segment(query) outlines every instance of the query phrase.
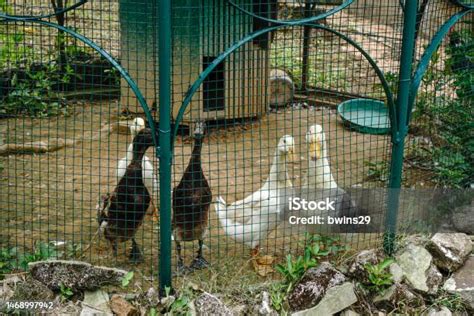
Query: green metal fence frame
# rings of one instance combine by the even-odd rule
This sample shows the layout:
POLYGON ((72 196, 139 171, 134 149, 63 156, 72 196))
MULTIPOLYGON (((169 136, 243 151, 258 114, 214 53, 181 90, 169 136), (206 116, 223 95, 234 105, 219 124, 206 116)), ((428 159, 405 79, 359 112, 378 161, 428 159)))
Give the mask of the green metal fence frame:
MULTIPOLYGON (((159 138, 153 135, 157 157, 160 161, 160 236, 159 284, 161 293, 172 287, 171 258, 172 253, 171 240, 171 169, 174 146, 179 124, 194 94, 213 69, 239 48, 259 36, 288 26, 306 26, 330 32, 353 46, 365 57, 376 73, 382 84, 387 100, 391 124, 391 138, 392 146, 387 211, 385 225, 384 248, 387 253, 392 253, 395 248, 396 225, 399 205, 399 197, 403 168, 404 146, 410 120, 410 113, 413 108, 417 93, 432 56, 436 51, 452 26, 465 16, 473 12, 474 7, 457 0, 450 0, 462 9, 448 19, 439 29, 431 40, 416 68, 413 67, 416 38, 416 26, 418 14, 418 0, 405 1, 404 10, 403 34, 397 98, 396 101, 385 77, 378 65, 364 49, 348 36, 316 22, 336 13, 349 6, 355 0, 347 0, 337 7, 317 16, 297 20, 281 21, 258 16, 238 6, 231 0, 227 0, 228 4, 247 14, 270 23, 269 27, 247 35, 220 54, 198 77, 188 90, 177 116, 174 130, 171 129, 171 75, 172 47, 171 0, 154 0, 159 2, 156 13, 159 17, 157 37, 159 60, 158 68, 159 74, 159 138)), ((132 90, 142 108, 152 130, 156 131, 154 119, 145 99, 136 83, 122 66, 106 51, 86 37, 68 28, 43 20, 78 8, 89 0, 82 0, 53 14, 38 16, 14 16, 0 13, 0 23, 29 22, 51 27, 66 33, 90 47, 111 63, 125 80, 132 90)))

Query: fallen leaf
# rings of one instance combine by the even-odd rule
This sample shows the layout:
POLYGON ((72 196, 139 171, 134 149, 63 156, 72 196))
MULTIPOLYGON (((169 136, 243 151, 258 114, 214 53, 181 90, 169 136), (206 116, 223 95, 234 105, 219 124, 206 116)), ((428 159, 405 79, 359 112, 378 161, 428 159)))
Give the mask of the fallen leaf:
POLYGON ((269 274, 274 272, 274 270, 272 266, 272 264, 275 260, 272 256, 266 255, 261 257, 256 258, 252 261, 254 269, 257 273, 259 275, 263 277, 265 277, 269 274))

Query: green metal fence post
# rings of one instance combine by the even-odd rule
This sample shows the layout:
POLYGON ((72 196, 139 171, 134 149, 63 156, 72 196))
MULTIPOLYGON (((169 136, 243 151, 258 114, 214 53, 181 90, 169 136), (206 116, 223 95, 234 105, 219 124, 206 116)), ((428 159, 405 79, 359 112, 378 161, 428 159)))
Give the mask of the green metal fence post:
POLYGON ((384 249, 389 254, 393 253, 395 246, 395 240, 401 183, 402 179, 404 148, 404 142, 408 127, 407 116, 408 106, 412 73, 412 66, 414 54, 416 26, 418 5, 418 0, 405 1, 403 38, 398 87, 398 94, 396 104, 396 114, 398 122, 398 130, 392 130, 393 135, 392 140, 393 145, 392 148, 388 202, 388 211, 385 224, 386 228, 384 239, 384 249))
POLYGON ((171 102, 171 4, 171 0, 159 0, 158 13, 157 15, 159 20, 158 26, 159 30, 158 34, 159 40, 159 105, 159 135, 160 143, 158 155, 160 160, 160 244, 159 277, 160 292, 163 294, 166 287, 171 287, 171 155, 171 120, 170 116, 171 102))

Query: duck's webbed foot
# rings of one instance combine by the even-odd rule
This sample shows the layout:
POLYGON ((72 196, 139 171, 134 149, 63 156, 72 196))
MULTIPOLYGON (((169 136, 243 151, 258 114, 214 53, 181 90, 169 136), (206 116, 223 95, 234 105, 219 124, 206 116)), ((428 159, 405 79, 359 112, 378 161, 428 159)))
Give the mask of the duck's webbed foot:
POLYGON ((203 241, 201 240, 199 240, 199 247, 197 256, 194 259, 190 267, 190 268, 194 270, 199 269, 203 269, 208 267, 209 266, 209 262, 204 258, 202 253, 203 241))
POLYGON ((138 245, 134 239, 132 239, 132 248, 129 256, 129 260, 133 263, 135 264, 142 263, 143 261, 143 256, 138 246, 138 245))
POLYGON ((195 257, 190 267, 193 270, 203 269, 208 267, 209 266, 209 262, 202 256, 198 255, 199 256, 195 257))
POLYGON ((182 257, 181 252, 182 249, 181 244, 179 241, 175 241, 176 245, 176 249, 178 258, 177 263, 177 268, 175 272, 173 273, 175 277, 176 276, 182 276, 192 271, 188 266, 187 268, 184 264, 184 261, 182 257))
POLYGON ((176 270, 173 274, 175 276, 183 276, 193 271, 192 270, 190 267, 185 266, 183 262, 181 261, 182 262, 178 262, 176 270))

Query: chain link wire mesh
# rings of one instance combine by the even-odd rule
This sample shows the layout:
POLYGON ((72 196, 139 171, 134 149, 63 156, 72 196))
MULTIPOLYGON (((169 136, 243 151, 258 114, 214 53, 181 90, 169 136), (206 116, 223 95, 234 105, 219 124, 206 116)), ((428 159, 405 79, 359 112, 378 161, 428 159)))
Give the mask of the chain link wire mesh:
MULTIPOLYGON (((390 173, 391 133, 373 134, 380 128, 386 128, 388 99, 379 76, 364 53, 376 62, 396 100, 402 41, 404 1, 356 0, 337 12, 338 7, 351 1, 259 1, 181 0, 172 2, 172 78, 161 78, 158 72, 158 2, 140 0, 89 1, 70 11, 45 19, 76 31, 93 41, 115 58, 137 84, 158 123, 158 80, 170 80, 172 88, 171 115, 173 122, 179 118, 184 98, 190 97, 190 103, 183 112, 174 146, 172 171, 174 244, 180 247, 184 265, 202 269, 207 262, 217 269, 226 262, 236 267, 245 266, 253 249, 281 260, 287 253, 299 253, 307 226, 289 224, 283 197, 305 188, 341 189, 345 192, 360 191, 353 194, 356 204, 372 217, 375 230, 371 232, 342 234, 344 242, 354 248, 381 247, 387 200, 385 194, 360 190, 387 188, 390 173), (380 111, 356 111, 351 118, 375 128, 364 133, 349 126, 337 113, 341 103, 352 103, 360 107, 378 104, 380 111), (292 22, 326 14, 325 18, 303 25, 292 22), (198 79, 202 81, 194 95, 188 90, 198 79), (361 47, 361 51, 338 34, 346 35, 361 47), (216 58, 233 47, 232 51, 216 65, 216 58), (198 239, 203 241, 202 258, 196 255, 200 246, 198 239), (241 40, 253 32, 261 32, 260 36, 241 40), (210 66, 215 68, 204 77, 199 75, 210 66), (288 23, 277 27, 272 20, 288 23), (251 202, 241 200, 253 194, 251 202)), ((85 44, 67 33, 30 21, 4 22, 0 23, 0 199, 1 223, 0 246, 43 259, 51 257, 83 260, 102 265, 129 267, 130 242, 119 243, 116 257, 109 242, 96 234, 99 228, 96 206, 107 192, 112 193, 120 181, 119 161, 134 154, 129 148, 137 119, 145 116, 136 96, 116 68, 85 44)), ((417 98, 407 142, 403 187, 433 187, 451 177, 437 171, 431 156, 452 139, 436 139, 439 129, 458 123, 440 110, 456 102, 463 111, 459 116, 472 115, 472 14, 467 14, 450 32, 433 58, 417 98)), ((147 186, 153 202, 134 237, 144 256, 138 270, 151 279, 156 273, 159 257, 159 220, 151 215, 154 205, 159 210, 158 162, 151 147, 146 153, 150 165, 143 174, 151 181, 147 186)), ((419 62, 425 49, 441 25, 463 7, 453 1, 420 0, 415 59, 419 62)), ((10 15, 33 16, 48 15, 75 4, 65 0, 43 1, 0 0, 1 12, 10 15)), ((467 164, 472 163, 472 146, 441 166, 448 170, 461 159, 466 166, 451 185, 460 186, 472 181, 467 164)), ((332 227, 322 226, 313 233, 332 234, 332 227)), ((402 204, 401 215, 407 222, 418 213, 402 214, 406 207, 402 204)), ((173 251, 173 266, 179 266, 178 253, 173 251)), ((467 143, 457 133, 455 140, 459 146, 467 143)), ((27 257, 18 255, 18 261, 27 262, 27 257)))

